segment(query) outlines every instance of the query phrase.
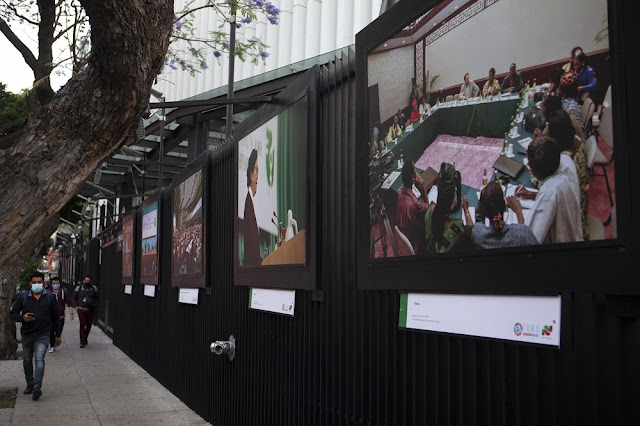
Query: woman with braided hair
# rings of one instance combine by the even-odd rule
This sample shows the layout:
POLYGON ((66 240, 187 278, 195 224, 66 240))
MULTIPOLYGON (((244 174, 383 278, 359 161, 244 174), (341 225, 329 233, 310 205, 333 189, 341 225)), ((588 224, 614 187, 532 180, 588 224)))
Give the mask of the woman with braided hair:
POLYGON ((427 253, 444 253, 452 251, 461 251, 471 248, 468 232, 469 228, 465 227, 461 219, 452 219, 449 215, 462 207, 468 223, 472 223, 468 208, 468 200, 461 196, 461 175, 452 164, 442 162, 436 183, 438 195, 436 203, 431 202, 425 216, 425 245, 427 253))
POLYGON ((505 247, 513 247, 531 245, 537 245, 538 241, 529 227, 524 224, 506 224, 504 221, 504 214, 507 203, 508 205, 523 223, 522 210, 520 203, 514 203, 511 196, 505 203, 503 191, 499 183, 495 181, 491 181, 482 189, 477 212, 477 221, 473 227, 471 234, 471 240, 476 247, 487 249, 505 247), (489 227, 485 223, 485 218, 489 219, 489 227))

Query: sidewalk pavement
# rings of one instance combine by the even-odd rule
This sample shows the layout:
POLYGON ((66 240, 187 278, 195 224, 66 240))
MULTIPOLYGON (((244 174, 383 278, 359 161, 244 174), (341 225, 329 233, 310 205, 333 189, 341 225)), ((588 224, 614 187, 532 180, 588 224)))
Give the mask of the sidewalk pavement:
POLYGON ((0 389, 19 388, 15 408, 0 409, 0 425, 44 424, 53 425, 170 424, 190 425, 207 423, 114 345, 98 326, 92 327, 86 348, 79 348, 79 323, 77 316, 73 322, 66 318, 61 344, 54 353, 47 353, 45 359, 45 374, 42 389, 43 393, 38 401, 33 401, 30 395, 22 395, 26 385, 24 377, 22 360, 0 361, 0 389))

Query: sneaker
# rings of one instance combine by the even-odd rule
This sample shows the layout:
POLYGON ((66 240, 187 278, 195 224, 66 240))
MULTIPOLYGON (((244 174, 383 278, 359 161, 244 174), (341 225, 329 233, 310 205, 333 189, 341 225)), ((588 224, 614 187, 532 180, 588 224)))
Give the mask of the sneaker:
POLYGON ((50 353, 54 353, 55 351, 55 347, 51 347, 48 352, 50 353))
POLYGON ((33 387, 31 386, 27 386, 23 392, 23 394, 28 395, 28 394, 32 394, 33 390, 33 387))
POLYGON ((41 389, 38 388, 33 390, 32 399, 36 401, 39 399, 42 394, 42 393, 41 389))
POLYGON ((80 348, 85 348, 85 343, 80 343, 80 348))

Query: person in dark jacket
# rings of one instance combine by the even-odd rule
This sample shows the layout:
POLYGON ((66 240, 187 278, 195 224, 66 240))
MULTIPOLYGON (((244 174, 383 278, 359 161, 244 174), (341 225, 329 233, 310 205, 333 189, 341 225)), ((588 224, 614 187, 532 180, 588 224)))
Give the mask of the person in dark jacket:
MULTIPOLYGON (((55 298, 60 314, 60 335, 62 332, 64 327, 65 317, 65 306, 68 307, 70 315, 70 320, 74 320, 74 312, 72 306, 72 301, 70 293, 65 290, 62 286, 59 277, 56 276, 51 279, 51 285, 49 290, 55 298)), ((50 336, 50 348, 49 353, 55 352, 55 334, 52 328, 50 336)))
POLYGON ((262 264, 263 259, 260 253, 260 233, 257 222, 254 200, 257 190, 259 171, 258 165, 257 150, 253 149, 249 157, 246 175, 247 177, 247 186, 248 190, 245 202, 244 211, 244 225, 243 232, 245 240, 244 245, 244 266, 253 266, 262 264))
POLYGON ((92 276, 86 275, 83 279, 82 285, 78 285, 75 289, 73 296, 72 302, 77 311, 80 324, 80 348, 84 348, 88 343, 88 337, 93 321, 94 315, 98 305, 98 290, 96 286, 91 284, 92 276))
POLYGON ((42 394, 41 389, 44 375, 45 365, 44 359, 49 342, 50 331, 55 329, 55 345, 59 346, 61 342, 60 318, 57 305, 54 298, 44 289, 44 274, 35 271, 30 278, 30 289, 17 298, 11 310, 10 316, 13 321, 22 323, 21 332, 23 351, 23 362, 25 377, 27 384, 23 394, 32 394, 32 400, 38 400, 42 394), (35 353, 35 375, 33 363, 35 353))
POLYGON ((520 73, 516 71, 516 64, 512 63, 510 66, 510 71, 504 79, 501 88, 502 93, 508 93, 506 94, 515 93, 519 93, 523 88, 523 81, 520 73))

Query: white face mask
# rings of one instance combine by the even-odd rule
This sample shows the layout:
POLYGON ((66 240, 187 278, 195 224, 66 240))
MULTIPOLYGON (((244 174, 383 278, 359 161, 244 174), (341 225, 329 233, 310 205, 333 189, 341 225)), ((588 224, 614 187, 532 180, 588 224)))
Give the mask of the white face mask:
POLYGON ((41 293, 44 289, 44 285, 41 283, 35 283, 37 284, 32 284, 31 291, 32 289, 32 292, 37 294, 41 293))

